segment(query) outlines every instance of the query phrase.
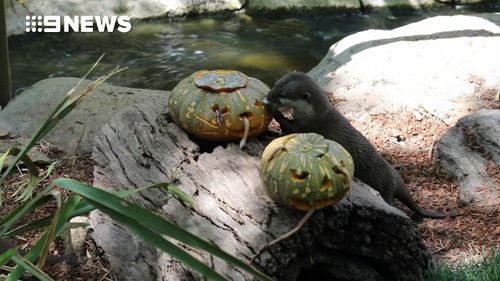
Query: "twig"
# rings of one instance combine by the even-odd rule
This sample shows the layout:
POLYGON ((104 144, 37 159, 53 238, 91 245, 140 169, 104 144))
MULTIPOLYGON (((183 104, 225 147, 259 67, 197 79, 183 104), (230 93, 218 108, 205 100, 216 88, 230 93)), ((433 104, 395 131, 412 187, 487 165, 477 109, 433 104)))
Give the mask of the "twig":
POLYGON ((270 247, 289 237, 298 231, 312 215, 315 211, 317 209, 313 208, 312 208, 305 214, 303 218, 299 221, 295 227, 283 235, 277 238, 264 246, 258 250, 256 254, 250 259, 249 264, 252 264, 255 259, 264 251, 270 247))

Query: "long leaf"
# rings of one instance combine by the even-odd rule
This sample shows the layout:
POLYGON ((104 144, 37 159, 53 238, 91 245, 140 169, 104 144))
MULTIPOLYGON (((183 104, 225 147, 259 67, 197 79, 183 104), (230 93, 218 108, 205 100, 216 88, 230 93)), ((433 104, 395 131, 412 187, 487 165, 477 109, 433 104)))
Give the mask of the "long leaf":
MULTIPOLYGON (((24 189, 23 191, 15 201, 19 201, 23 202, 28 200, 32 197, 33 193, 33 191, 40 182, 41 182, 50 176, 54 170, 59 161, 55 161, 49 165, 47 169, 43 174, 36 177, 33 177, 33 173, 28 184, 24 189)), ((12 196, 16 195, 14 193, 12 196)))
MULTIPOLYGON (((126 69, 117 67, 108 74, 98 78, 79 92, 73 95, 76 90, 89 73, 95 68, 104 55, 101 56, 86 74, 79 81, 76 86, 71 89, 68 92, 61 101, 54 109, 42 125, 18 154, 0 178, 0 190, 1 190, 3 180, 12 170, 15 166, 28 152, 35 144, 39 141, 63 118, 88 94, 96 89, 101 84, 110 77, 126 69)), ((0 206, 2 205, 2 195, 0 191, 0 206)))
POLYGON ((138 221, 131 220, 129 216, 124 215, 94 201, 88 200, 100 210, 110 216, 115 221, 125 226, 145 241, 167 253, 189 267, 197 271, 210 280, 221 281, 226 281, 226 279, 212 269, 195 258, 194 257, 177 246, 166 240, 158 234, 152 231, 143 225, 138 221))
MULTIPOLYGON (((76 195, 72 195, 66 202, 61 209, 61 211, 55 227, 53 237, 59 236, 65 230, 65 226, 68 220, 69 220, 69 216, 74 210, 79 203, 82 197, 76 195)), ((42 254, 42 251, 48 237, 47 230, 41 237, 32 248, 24 257, 31 262, 32 262, 38 257, 42 254)), ((16 266, 14 270, 9 274, 8 281, 12 281, 17 280, 21 277, 24 272, 24 268, 16 266)))
POLYGON ((262 280, 273 280, 272 278, 262 273, 233 256, 227 253, 215 245, 211 244, 169 222, 157 215, 132 203, 105 191, 94 187, 71 179, 60 178, 52 182, 63 188, 67 189, 80 195, 84 198, 98 203, 121 214, 126 215, 132 220, 138 221, 143 225, 153 230, 171 237, 183 243, 192 247, 202 249, 217 257, 246 271, 252 275, 262 280))
POLYGON ((0 256, 0 266, 1 266, 7 263, 11 258, 13 256, 17 253, 19 247, 14 247, 10 249, 9 249, 2 254, 0 256))
POLYGON ((99 57, 99 58, 83 77, 79 81, 75 87, 71 88, 68 92, 63 98, 56 106, 48 117, 32 137, 29 141, 17 155, 15 159, 7 169, 0 179, 0 188, 3 179, 11 172, 13 168, 19 161, 23 155, 26 155, 28 151, 50 131, 58 122, 62 118, 57 118, 58 113, 60 113, 65 107, 69 107, 67 102, 71 97, 71 96, 83 81, 97 65, 104 56, 104 54, 99 57))
POLYGON ((50 183, 45 189, 40 192, 31 200, 20 206, 16 208, 7 215, 0 223, 0 238, 3 237, 6 232, 25 214, 44 203, 51 198, 46 198, 47 194, 51 192, 55 185, 54 183, 50 183))
MULTIPOLYGON (((38 279, 42 281, 55 281, 51 278, 45 273, 42 270, 38 268, 28 260, 27 259, 16 255, 11 258, 14 262, 32 275, 38 279)), ((6 280, 6 281, 13 280, 9 276, 6 280)))
MULTIPOLYGON (((183 191, 177 186, 173 184, 169 183, 159 183, 148 186, 139 188, 120 191, 117 191, 113 193, 119 197, 124 198, 141 191, 146 189, 153 188, 162 188, 168 191, 173 193, 178 199, 184 202, 189 204, 192 202, 192 198, 183 191)), ((26 232, 41 228, 49 225, 52 219, 53 215, 52 214, 46 217, 35 221, 28 224, 22 225, 16 228, 5 233, 3 237, 10 237, 23 234, 26 232)), ((88 213, 96 208, 91 204, 84 200, 82 200, 71 215, 70 214, 70 219, 74 217, 88 214, 88 213)))
MULTIPOLYGON (((14 167, 21 159, 27 168, 30 174, 30 179, 28 184, 28 188, 33 188, 38 183, 39 175, 38 170, 34 163, 31 160, 27 154, 21 155, 21 150, 17 148, 13 147, 9 149, 4 153, 0 159, 0 167, 3 167, 3 164, 7 156, 11 155, 16 156, 16 160, 12 160, 14 161, 8 167, 14 167)), ((1 188, 1 183, 7 172, 6 171, 0 180, 0 186, 1 188)), ((0 191, 0 207, 2 204, 2 197, 0 191)), ((17 194, 22 187, 21 187, 13 194, 17 194)))
POLYGON ((0 171, 3 170, 3 166, 7 157, 11 154, 10 153, 11 148, 9 148, 6 152, 1 155, 3 156, 0 156, 0 171))
POLYGON ((60 214, 62 206, 62 201, 60 192, 54 191, 52 191, 51 194, 55 199, 56 201, 56 209, 53 216, 52 222, 50 226, 47 230, 46 232, 47 237, 45 240, 45 244, 44 242, 42 253, 38 261, 37 265, 38 267, 42 267, 48 254, 51 242, 53 241, 55 237, 55 233, 58 221, 59 221, 60 214))

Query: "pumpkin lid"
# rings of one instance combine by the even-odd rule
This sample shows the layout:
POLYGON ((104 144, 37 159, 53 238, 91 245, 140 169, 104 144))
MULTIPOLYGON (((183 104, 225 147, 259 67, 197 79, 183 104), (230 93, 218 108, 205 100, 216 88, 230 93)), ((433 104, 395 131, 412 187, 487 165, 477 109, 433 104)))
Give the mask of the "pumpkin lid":
POLYGON ((193 81, 196 86, 203 89, 213 92, 229 92, 237 90, 246 86, 248 81, 248 77, 242 73, 238 71, 230 70, 215 70, 211 71, 203 70, 197 72, 193 74, 193 81))

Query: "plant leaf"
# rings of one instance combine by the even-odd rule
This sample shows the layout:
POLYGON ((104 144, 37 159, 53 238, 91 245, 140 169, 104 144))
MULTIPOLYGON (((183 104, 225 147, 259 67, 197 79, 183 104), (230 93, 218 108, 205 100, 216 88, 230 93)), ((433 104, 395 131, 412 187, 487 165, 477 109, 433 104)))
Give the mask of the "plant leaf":
POLYGON ((260 272, 251 266, 227 253, 217 246, 207 242, 196 236, 163 219, 159 216, 151 212, 108 192, 74 180, 63 178, 58 178, 53 183, 63 188, 67 189, 80 195, 87 200, 97 203, 123 215, 127 216, 132 220, 139 222, 146 227, 152 230, 169 236, 183 243, 192 247, 202 249, 219 258, 241 269, 262 280, 273 280, 272 278, 260 272))
MULTIPOLYGON (((59 236, 65 228, 67 221, 69 221, 69 216, 74 210, 79 203, 82 197, 76 195, 72 195, 66 202, 61 209, 54 231, 53 237, 59 236)), ((48 237, 48 233, 46 230, 41 237, 32 248, 24 257, 31 262, 41 255, 44 245, 48 237)), ((18 280, 22 275, 24 271, 24 267, 16 266, 13 271, 9 275, 10 280, 18 280)), ((30 202, 34 200, 30 200, 30 202)), ((53 185, 53 183, 50 184, 53 185)))
POLYGON ((7 231, 25 214, 31 211, 35 208, 45 203, 51 198, 46 196, 55 187, 54 183, 51 183, 43 190, 37 194, 34 198, 11 211, 0 223, 0 238, 2 238, 7 231))
POLYGON ((88 200, 100 210, 110 216, 115 221, 123 225, 129 229, 142 239, 152 245, 160 249, 198 272, 210 280, 225 281, 226 279, 209 267, 199 261, 191 255, 172 243, 166 240, 158 234, 154 232, 137 221, 131 220, 129 216, 120 213, 104 206, 94 201, 88 200))
POLYGON ((11 258, 13 256, 18 252, 19 247, 14 247, 9 249, 2 254, 0 256, 0 266, 1 266, 7 263, 11 258))
MULTIPOLYGON (((18 255, 14 255, 11 259, 19 266, 41 281, 55 281, 47 275, 47 274, 30 262, 30 261, 23 257, 18 255)), ((12 277, 10 273, 9 275, 5 281, 16 280, 18 280, 12 277)))
POLYGON ((54 212, 52 222, 50 226, 46 231, 47 238, 45 240, 40 258, 38 259, 37 266, 41 268, 44 264, 49 251, 50 245, 53 240, 54 240, 55 236, 54 236, 57 224, 59 220, 62 204, 61 193, 57 191, 52 191, 51 194, 56 200, 56 209, 54 212))

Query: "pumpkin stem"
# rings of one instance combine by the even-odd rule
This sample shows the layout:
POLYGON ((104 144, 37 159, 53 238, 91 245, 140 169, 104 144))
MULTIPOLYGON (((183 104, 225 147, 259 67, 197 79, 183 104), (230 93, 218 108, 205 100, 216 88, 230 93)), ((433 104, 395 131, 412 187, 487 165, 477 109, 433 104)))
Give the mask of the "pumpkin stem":
POLYGON ((316 210, 316 208, 313 208, 309 210, 297 224, 295 227, 283 235, 277 238, 259 249, 255 255, 250 259, 249 264, 250 266, 256 258, 263 252, 267 249, 276 244, 288 238, 302 228, 302 227, 309 219, 316 210))
POLYGON ((246 116, 242 116, 242 117, 244 121, 245 128, 243 137, 240 142, 240 149, 241 149, 245 146, 246 142, 246 141, 248 137, 250 126, 249 118, 246 116))

